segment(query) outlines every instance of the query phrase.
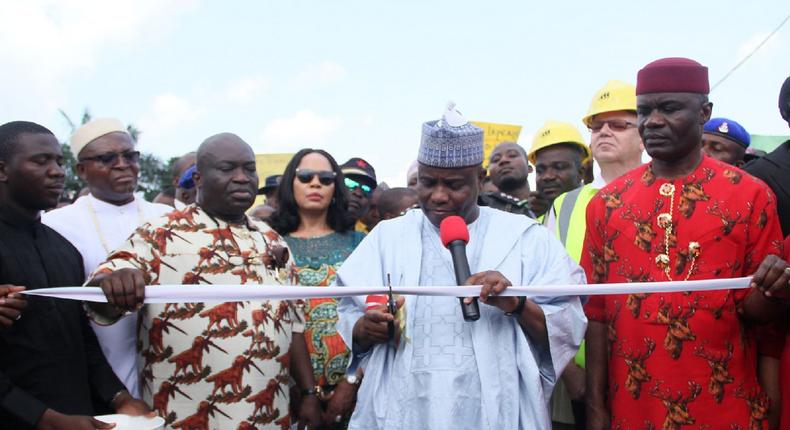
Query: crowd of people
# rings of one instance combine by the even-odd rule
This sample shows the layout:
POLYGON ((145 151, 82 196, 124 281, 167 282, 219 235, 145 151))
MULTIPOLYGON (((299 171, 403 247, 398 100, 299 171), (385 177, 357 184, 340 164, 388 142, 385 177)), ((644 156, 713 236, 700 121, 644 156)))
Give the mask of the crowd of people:
MULTIPOLYGON (((790 286, 790 140, 767 155, 750 149, 750 133, 734 119, 713 116, 707 67, 687 58, 664 58, 643 66, 634 85, 610 80, 594 95, 582 122, 591 132, 587 140, 572 123, 546 121, 527 149, 514 142, 501 142, 484 158, 483 133, 450 104, 440 119, 426 122, 403 188, 378 182, 374 167, 358 156, 341 164, 321 148, 297 151, 281 174, 258 179, 254 150, 235 133, 212 135, 173 165, 173 187, 149 202, 136 194, 140 154, 121 120, 96 119, 78 128, 68 140, 86 189, 73 203, 59 206, 64 181, 63 158, 57 138, 45 126, 17 120, 0 127, 0 429, 112 429, 94 416, 111 413, 162 418, 171 429, 658 429, 790 429, 790 343, 786 343, 790 286), (454 215, 468 228, 466 254, 471 275, 462 284, 481 286, 479 296, 462 298, 416 294, 388 299, 375 296, 211 303, 146 303, 146 289, 162 285, 370 286, 456 286, 459 271, 440 226, 454 215), (550 285, 666 282, 675 292, 577 296, 564 294, 517 296, 504 294, 511 286, 550 285), (26 295, 24 291, 83 285, 102 288, 106 304, 26 295), (749 277, 748 288, 697 290, 687 281, 749 277), (479 319, 473 322, 461 309, 479 303, 479 319), (535 191, 527 180, 534 173, 535 191)), ((779 91, 779 111, 790 126, 790 77, 779 91)))

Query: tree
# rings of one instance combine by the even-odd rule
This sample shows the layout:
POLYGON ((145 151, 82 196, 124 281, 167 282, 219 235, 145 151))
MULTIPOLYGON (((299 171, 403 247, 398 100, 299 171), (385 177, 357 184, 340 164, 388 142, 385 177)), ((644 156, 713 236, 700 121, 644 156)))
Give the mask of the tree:
MULTIPOLYGON (((170 159, 167 165, 160 159, 151 153, 142 153, 140 159, 140 169, 138 183, 138 191, 143 192, 145 199, 150 201, 161 191, 171 186, 170 170, 177 157, 170 159)), ((80 191, 85 185, 76 173, 76 166, 77 162, 76 155, 72 153, 70 146, 66 143, 61 144, 64 157, 64 168, 66 172, 66 181, 64 195, 72 200, 76 198, 80 191)), ((134 124, 127 124, 127 130, 136 144, 142 132, 134 124)), ((80 125, 87 123, 93 118, 87 107, 82 114, 80 125)), ((59 111, 71 128, 72 133, 76 130, 77 126, 63 110, 59 111)))
POLYGON ((64 196, 73 201, 84 186, 83 182, 76 173, 76 159, 69 145, 62 142, 61 147, 64 158, 65 182, 64 196))
POLYGON ((168 167, 158 158, 151 154, 141 154, 140 161, 140 173, 138 181, 138 190, 144 193, 146 200, 152 201, 160 191, 164 189, 165 185, 170 185, 170 175, 168 167))

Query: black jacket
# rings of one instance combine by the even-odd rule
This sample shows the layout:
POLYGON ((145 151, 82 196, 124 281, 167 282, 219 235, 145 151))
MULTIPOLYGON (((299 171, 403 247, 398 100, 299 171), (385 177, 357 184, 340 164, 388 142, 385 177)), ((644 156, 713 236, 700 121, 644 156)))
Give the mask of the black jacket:
POLYGON ((785 237, 790 235, 790 140, 783 143, 773 151, 765 156, 752 161, 744 166, 744 170, 756 177, 764 181, 773 191, 776 195, 777 199, 777 206, 782 232, 785 237))
MULTIPOLYGON (((28 304, 21 317, 7 330, 0 330, 0 429, 22 429, 34 427, 47 407, 64 414, 94 415, 93 400, 108 405, 115 394, 124 389, 104 357, 94 333, 84 313, 81 302, 39 297, 27 297, 28 304)), ((0 206, 0 284, 24 285, 28 289, 82 285, 84 278, 82 258, 77 250, 64 238, 38 220, 31 220, 0 206)))

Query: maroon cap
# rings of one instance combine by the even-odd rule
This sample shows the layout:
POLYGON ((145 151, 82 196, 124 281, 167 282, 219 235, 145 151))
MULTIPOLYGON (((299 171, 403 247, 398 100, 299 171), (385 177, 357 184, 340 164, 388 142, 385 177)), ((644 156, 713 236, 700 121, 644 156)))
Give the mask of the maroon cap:
POLYGON ((693 60, 685 58, 664 58, 651 62, 638 71, 636 89, 636 95, 670 92, 680 92, 704 94, 709 94, 708 68, 693 60))

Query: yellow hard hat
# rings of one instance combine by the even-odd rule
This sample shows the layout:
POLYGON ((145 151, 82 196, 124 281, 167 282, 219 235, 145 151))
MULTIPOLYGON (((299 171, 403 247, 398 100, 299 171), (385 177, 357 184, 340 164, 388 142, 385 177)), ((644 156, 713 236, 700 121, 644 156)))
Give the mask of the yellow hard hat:
POLYGON ((582 120, 585 125, 589 126, 593 116, 601 113, 619 111, 636 111, 636 86, 621 81, 611 80, 604 85, 595 95, 592 100, 587 114, 582 120))
POLYGON ((566 143, 575 144, 581 147, 586 155, 583 157, 582 162, 586 162, 591 155, 591 152, 577 128, 568 123, 556 121, 546 121, 542 127, 535 133, 531 147, 528 153, 528 159, 534 165, 536 162, 536 155, 538 151, 553 145, 566 143))

